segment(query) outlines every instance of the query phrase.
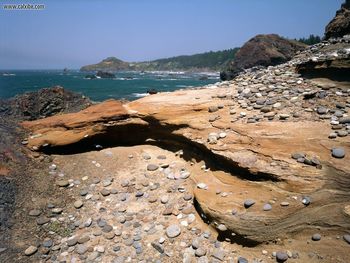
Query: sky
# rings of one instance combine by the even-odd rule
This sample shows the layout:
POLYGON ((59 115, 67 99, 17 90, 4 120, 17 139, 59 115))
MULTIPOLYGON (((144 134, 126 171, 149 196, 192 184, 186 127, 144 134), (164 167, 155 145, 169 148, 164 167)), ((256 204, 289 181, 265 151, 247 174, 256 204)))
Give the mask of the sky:
POLYGON ((335 15, 343 0, 181 0, 60 0, 40 1, 0 0, 0 69, 60 69, 65 67, 76 69, 84 65, 96 63, 107 57, 114 56, 125 61, 145 61, 161 58, 227 49, 241 46, 252 37, 258 34, 275 33, 290 38, 306 37, 312 34, 323 36, 325 26, 335 15), (2 5, 15 3, 45 4, 45 10, 4 10, 2 5))

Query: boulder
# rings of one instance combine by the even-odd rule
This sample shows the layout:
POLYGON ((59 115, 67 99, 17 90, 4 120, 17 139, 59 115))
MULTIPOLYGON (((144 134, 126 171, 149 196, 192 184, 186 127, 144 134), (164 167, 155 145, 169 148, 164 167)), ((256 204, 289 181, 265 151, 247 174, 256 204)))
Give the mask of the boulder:
POLYGON ((257 66, 264 66, 277 65, 285 62, 289 60, 299 51, 305 49, 306 45, 293 40, 289 40, 281 37, 275 34, 269 34, 265 35, 258 35, 254 37, 244 44, 243 46, 237 53, 234 60, 231 62, 226 70, 220 73, 220 78, 223 80, 228 80, 232 79, 245 69, 251 68, 257 66))

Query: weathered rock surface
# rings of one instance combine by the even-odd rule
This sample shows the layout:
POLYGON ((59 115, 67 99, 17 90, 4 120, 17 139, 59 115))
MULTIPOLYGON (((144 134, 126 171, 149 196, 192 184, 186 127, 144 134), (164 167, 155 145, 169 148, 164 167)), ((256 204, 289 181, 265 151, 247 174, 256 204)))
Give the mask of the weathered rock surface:
POLYGON ((299 51, 303 50, 307 46, 303 44, 296 41, 290 40, 285 39, 275 34, 270 34, 266 35, 258 35, 254 37, 244 44, 241 48, 237 53, 234 59, 226 70, 220 73, 221 80, 230 80, 236 76, 245 69, 251 68, 257 66, 267 66, 276 65, 287 62, 289 60, 299 51))
MULTIPOLYGON (((268 241, 281 242, 286 246, 293 246, 304 253, 299 257, 307 258, 305 242, 310 241, 313 246, 320 246, 334 259, 337 252, 346 261, 349 257, 344 248, 349 245, 341 238, 350 228, 349 210, 350 166, 350 157, 347 153, 343 158, 332 157, 332 149, 341 148, 346 153, 350 151, 349 137, 340 134, 349 131, 347 122, 340 123, 340 118, 346 118, 350 105, 348 88, 338 84, 323 86, 303 78, 295 72, 295 66, 307 59, 309 50, 305 50, 288 63, 255 71, 249 71, 228 82, 224 82, 205 88, 158 94, 125 104, 111 100, 91 107, 77 113, 55 116, 40 120, 22 123, 31 133, 27 139, 29 148, 51 153, 79 153, 97 145, 103 148, 121 145, 131 145, 148 143, 170 149, 174 152, 173 157, 156 158, 162 154, 133 153, 115 154, 116 148, 80 154, 58 155, 54 158, 65 168, 64 174, 76 175, 76 170, 85 174, 105 176, 116 173, 117 180, 109 180, 110 184, 104 184, 105 180, 92 180, 82 208, 78 210, 70 206, 82 216, 86 210, 111 215, 109 225, 118 225, 112 232, 102 232, 108 220, 99 220, 91 226, 102 228, 93 230, 94 237, 110 238, 109 233, 122 237, 123 248, 132 246, 137 256, 150 249, 154 253, 155 249, 163 254, 173 253, 173 247, 183 246, 181 252, 186 260, 198 256, 224 260, 231 255, 219 247, 203 247, 190 239, 189 232, 210 238, 210 233, 199 231, 200 226, 192 227, 195 218, 188 216, 196 210, 203 221, 217 229, 218 240, 226 240, 245 247, 261 247, 268 241), (119 227, 140 227, 141 221, 132 221, 138 213, 147 213, 147 232, 149 223, 157 222, 154 228, 170 241, 157 236, 148 242, 156 244, 146 248, 143 240, 120 231, 119 227), (310 237, 316 233, 332 239, 324 238, 319 242, 311 242, 310 237), (116 188, 115 194, 101 195, 102 188, 116 188), (178 231, 169 235, 167 228, 175 225, 178 231), (117 160, 124 165, 120 172, 114 164, 117 160), (244 206, 246 200, 254 200, 254 205, 244 206), (188 163, 179 166, 177 157, 188 163), (337 137, 330 139, 329 135, 333 130, 337 137), (266 112, 259 106, 270 107, 270 111, 266 112), (214 120, 208 121, 213 113, 217 116, 214 120), (158 169, 147 169, 152 163, 158 169), (190 176, 182 177, 185 172, 186 167, 190 176), (189 198, 179 195, 187 191, 189 198), (288 239, 300 241, 291 244, 288 239), (320 106, 327 109, 319 113, 320 106), (215 112, 207 110, 215 107, 215 112), (200 249, 197 253, 192 249, 200 249)), ((56 187, 61 191, 75 190, 81 183, 88 187, 83 180, 74 187, 56 187)), ((77 188, 76 197, 82 198, 77 188)), ((287 250, 288 258, 293 256, 287 250)))
MULTIPOLYGON (((329 79, 333 81, 350 82, 350 47, 349 49, 350 38, 339 38, 338 40, 334 39, 331 44, 328 42, 323 42, 307 48, 304 53, 297 56, 301 59, 296 67, 296 71, 304 77, 309 78, 314 78, 329 79)), ((333 84, 328 84, 329 88, 333 84)), ((327 83, 322 85, 326 87, 327 83)))
POLYGON ((350 34, 350 1, 346 0, 344 4, 342 4, 341 8, 337 11, 336 15, 330 22, 326 27, 325 34, 325 38, 328 39, 333 37, 334 38, 341 37, 347 34, 350 34))

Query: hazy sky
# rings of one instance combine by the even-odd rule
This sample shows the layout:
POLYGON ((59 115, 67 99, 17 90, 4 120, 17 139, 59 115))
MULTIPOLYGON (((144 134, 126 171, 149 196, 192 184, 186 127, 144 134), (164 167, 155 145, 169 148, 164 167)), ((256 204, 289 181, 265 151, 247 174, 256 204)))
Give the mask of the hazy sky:
POLYGON ((11 0, 0 0, 1 5, 0 16, 0 69, 18 69, 79 68, 83 65, 97 62, 109 56, 115 56, 126 61, 142 61, 184 54, 192 54, 213 50, 221 50, 240 46, 256 34, 265 33, 275 33, 291 38, 297 38, 315 34, 323 36, 325 26, 335 14, 344 0, 172 0, 81 0, 21 1, 24 3, 45 4, 45 9, 41 11, 11 11, 3 10, 3 4, 22 2, 11 0))

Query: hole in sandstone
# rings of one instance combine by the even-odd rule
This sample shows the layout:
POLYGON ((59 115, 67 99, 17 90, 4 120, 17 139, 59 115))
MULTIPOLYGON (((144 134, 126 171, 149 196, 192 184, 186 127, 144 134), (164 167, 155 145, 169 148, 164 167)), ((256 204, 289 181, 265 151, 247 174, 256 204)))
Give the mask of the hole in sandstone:
POLYGON ((214 153, 203 145, 193 141, 181 135, 175 134, 172 132, 179 129, 182 126, 162 125, 157 121, 147 118, 149 125, 141 125, 137 124, 110 126, 106 127, 104 133, 96 135, 92 137, 88 137, 74 144, 57 147, 42 147, 40 150, 47 154, 71 154, 80 153, 97 150, 95 145, 101 145, 105 148, 120 146, 133 146, 143 144, 147 144, 154 145, 169 151, 176 152, 182 149, 184 153, 182 157, 185 161, 190 161, 194 159, 198 162, 205 161, 206 167, 214 171, 223 171, 245 180, 258 181, 272 181, 276 182, 280 180, 274 175, 258 171, 252 174, 247 168, 241 167, 236 163, 226 157, 214 153))

